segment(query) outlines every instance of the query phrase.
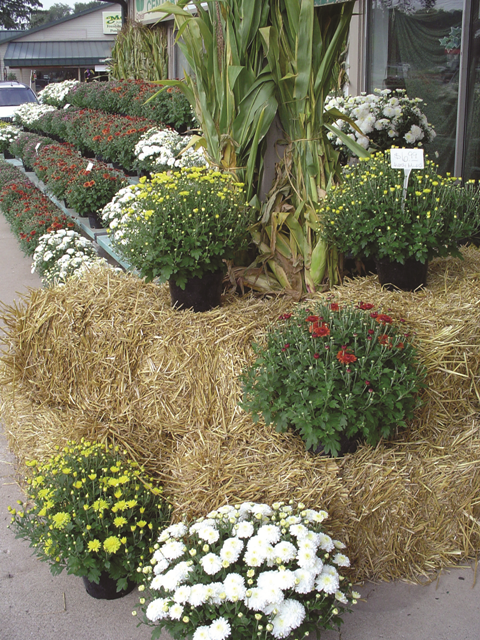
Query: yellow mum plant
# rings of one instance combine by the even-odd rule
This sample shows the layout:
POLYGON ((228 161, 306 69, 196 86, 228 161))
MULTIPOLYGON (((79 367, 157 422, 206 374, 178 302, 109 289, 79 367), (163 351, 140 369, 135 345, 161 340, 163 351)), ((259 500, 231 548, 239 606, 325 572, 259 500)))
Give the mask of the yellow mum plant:
POLYGON ((36 555, 50 563, 51 572, 56 575, 66 568, 68 573, 86 577, 89 581, 98 583, 102 573, 117 581, 117 592, 126 589, 128 582, 141 582, 142 576, 136 569, 152 552, 159 529, 166 527, 170 519, 170 506, 163 496, 161 488, 154 486, 153 482, 136 462, 125 459, 117 446, 88 442, 83 440, 79 443, 71 442, 48 462, 40 463, 34 460, 26 463, 33 473, 27 479, 28 498, 25 502, 19 501, 19 509, 9 508, 17 537, 29 539, 36 555))

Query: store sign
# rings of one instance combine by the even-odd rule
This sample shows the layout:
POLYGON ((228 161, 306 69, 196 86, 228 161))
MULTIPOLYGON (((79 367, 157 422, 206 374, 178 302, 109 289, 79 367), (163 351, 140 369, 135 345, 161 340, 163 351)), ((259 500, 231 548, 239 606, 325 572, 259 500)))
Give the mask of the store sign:
POLYGON ((121 30, 122 26, 122 17, 121 12, 102 12, 103 18, 103 34, 117 34, 121 30))

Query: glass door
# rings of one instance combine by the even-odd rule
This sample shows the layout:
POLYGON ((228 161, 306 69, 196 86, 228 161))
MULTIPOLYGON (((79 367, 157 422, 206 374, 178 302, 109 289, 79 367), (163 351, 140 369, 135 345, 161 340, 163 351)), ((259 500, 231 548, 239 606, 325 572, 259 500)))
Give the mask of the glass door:
POLYGON ((463 178, 480 180, 480 4, 479 0, 472 0, 470 25, 468 37, 469 41, 469 55, 466 79, 466 116, 465 121, 463 178))
POLYGON ((441 173, 454 172, 459 85, 460 53, 464 0, 371 0, 368 21, 368 53, 366 86, 368 93, 376 89, 405 89, 410 98, 420 97, 424 102, 421 106, 428 120, 434 127, 437 135, 434 141, 426 146, 426 151, 440 166, 441 173))

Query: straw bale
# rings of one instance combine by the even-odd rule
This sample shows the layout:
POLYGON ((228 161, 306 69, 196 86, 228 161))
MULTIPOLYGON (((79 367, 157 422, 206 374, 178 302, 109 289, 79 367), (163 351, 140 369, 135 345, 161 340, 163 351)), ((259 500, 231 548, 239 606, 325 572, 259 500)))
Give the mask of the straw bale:
POLYGON ((3 309, 6 350, 0 373, 3 416, 12 448, 21 460, 27 457, 49 458, 55 445, 82 436, 120 443, 165 485, 175 504, 174 518, 199 515, 226 502, 294 500, 329 511, 329 529, 348 544, 355 579, 413 578, 475 554, 480 540, 480 426, 478 422, 480 349, 480 252, 471 246, 463 249, 464 260, 450 258, 434 261, 429 268, 429 288, 411 293, 381 290, 375 275, 346 282, 333 293, 340 302, 371 302, 403 321, 406 331, 416 335, 421 357, 428 370, 428 385, 414 420, 393 439, 374 448, 361 446, 356 453, 334 460, 306 453, 301 439, 292 433, 278 434, 261 420, 257 424, 237 406, 242 390, 237 376, 253 358, 251 342, 262 340, 270 323, 297 304, 288 297, 225 296, 221 308, 202 314, 172 311, 167 288, 145 283, 133 276, 96 270, 61 287, 29 292, 20 305, 3 309))

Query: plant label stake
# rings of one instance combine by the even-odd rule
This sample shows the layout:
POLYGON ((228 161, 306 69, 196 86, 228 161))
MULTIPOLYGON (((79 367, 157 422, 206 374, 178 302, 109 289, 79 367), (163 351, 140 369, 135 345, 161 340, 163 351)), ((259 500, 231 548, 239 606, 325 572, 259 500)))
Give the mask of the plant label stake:
POLYGON ((88 173, 91 172, 91 171, 93 167, 93 163, 91 162, 89 162, 85 170, 87 174, 88 173))
POLYGON ((403 149, 390 149, 390 155, 391 167, 395 169, 404 169, 404 177, 402 197, 402 211, 404 210, 408 184, 409 176, 412 169, 424 169, 424 149, 403 149))

